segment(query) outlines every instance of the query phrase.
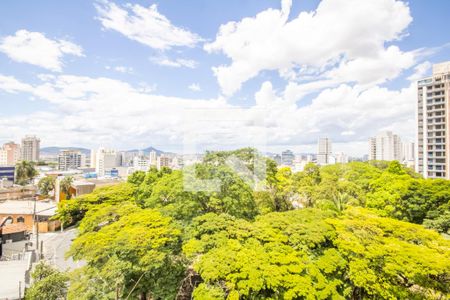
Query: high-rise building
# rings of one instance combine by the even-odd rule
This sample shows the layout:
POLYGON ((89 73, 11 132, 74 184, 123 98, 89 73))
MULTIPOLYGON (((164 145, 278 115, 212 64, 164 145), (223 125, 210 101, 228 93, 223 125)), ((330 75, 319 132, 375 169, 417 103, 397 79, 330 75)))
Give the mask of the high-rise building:
POLYGON ((16 144, 13 142, 9 142, 4 144, 2 148, 0 148, 0 165, 3 166, 12 166, 16 164, 20 159, 20 145, 16 144))
POLYGON ((290 150, 286 150, 282 152, 281 157, 281 161, 282 165, 287 166, 293 166, 293 162, 295 158, 295 157, 294 153, 290 150))
POLYGON ((152 150, 151 152, 150 150, 149 157, 149 161, 151 166, 156 167, 157 165, 157 152, 152 150))
POLYGON ((415 143, 411 142, 402 142, 402 150, 401 159, 402 163, 408 166, 409 167, 413 167, 414 169, 415 163, 415 143))
POLYGON ((21 150, 21 159, 27 161, 37 162, 39 161, 40 149, 40 139, 39 139, 35 136, 26 136, 26 137, 22 139, 21 150))
POLYGON ((418 118, 418 130, 417 139, 418 153, 417 157, 416 170, 426 178, 443 178, 450 179, 450 146, 449 142, 450 138, 450 123, 448 119, 450 112, 450 61, 433 65, 433 72, 432 76, 418 81, 418 118))
POLYGON ((86 158, 86 156, 79 151, 71 150, 61 150, 58 156, 58 169, 61 171, 73 170, 78 169, 85 166, 86 158))
POLYGON ((400 137, 390 131, 383 131, 376 135, 376 136, 369 139, 369 160, 382 160, 389 161, 396 160, 401 161, 402 146, 400 137))
POLYGON ((108 171, 117 167, 121 166, 121 161, 122 155, 114 150, 100 148, 97 152, 95 156, 96 162, 96 172, 98 177, 104 177, 106 173, 106 171, 108 171))
POLYGON ((332 143, 330 139, 328 138, 319 138, 318 142, 318 146, 317 163, 320 165, 326 165, 330 163, 331 162, 332 148, 332 143))

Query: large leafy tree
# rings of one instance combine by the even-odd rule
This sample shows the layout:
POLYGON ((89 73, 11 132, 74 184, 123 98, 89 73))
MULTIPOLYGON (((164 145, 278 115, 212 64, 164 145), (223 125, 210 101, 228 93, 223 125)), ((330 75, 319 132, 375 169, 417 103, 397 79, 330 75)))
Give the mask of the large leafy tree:
POLYGON ((57 218, 66 225, 74 224, 83 219, 85 213, 91 209, 96 207, 101 204, 105 203, 112 204, 118 204, 129 201, 134 201, 134 197, 136 190, 136 186, 129 183, 121 183, 115 185, 97 188, 92 193, 80 196, 75 198, 70 201, 63 201, 59 203, 56 218, 57 218))
POLYGON ((183 258, 179 255, 181 242, 181 231, 172 223, 171 218, 164 216, 156 210, 148 209, 144 210, 130 204, 125 204, 121 207, 104 205, 96 210, 90 210, 80 224, 80 234, 74 241, 68 254, 75 259, 85 260, 87 264, 82 272, 76 272, 75 277, 79 283, 70 286, 69 295, 72 299, 107 299, 113 295, 117 295, 120 299, 141 297, 141 299, 173 299, 177 293, 177 288, 185 269, 183 258), (98 287, 90 286, 89 282, 99 282, 98 287), (101 294, 106 295, 99 298, 101 294))
POLYGON ((25 300, 52 300, 63 299, 65 296, 67 288, 67 283, 69 279, 66 274, 61 272, 49 265, 43 262, 41 262, 36 265, 34 270, 31 275, 33 282, 30 288, 27 289, 25 293, 25 300))
POLYGON ((20 161, 20 162, 16 164, 15 176, 15 180, 17 184, 21 185, 25 185, 31 183, 31 182, 38 174, 38 173, 33 162, 27 161, 20 161))
POLYGON ((195 299, 272 299, 276 298, 291 299, 362 299, 366 298, 383 299, 405 299, 442 298, 448 296, 450 279, 450 242, 445 240, 436 233, 426 230, 420 226, 378 216, 362 209, 348 209, 341 217, 335 217, 333 213, 320 210, 305 209, 283 213, 274 213, 259 217, 252 223, 227 216, 207 215, 197 218, 194 223, 191 240, 183 246, 185 253, 194 260, 194 268, 205 281, 195 289, 193 294, 195 299))

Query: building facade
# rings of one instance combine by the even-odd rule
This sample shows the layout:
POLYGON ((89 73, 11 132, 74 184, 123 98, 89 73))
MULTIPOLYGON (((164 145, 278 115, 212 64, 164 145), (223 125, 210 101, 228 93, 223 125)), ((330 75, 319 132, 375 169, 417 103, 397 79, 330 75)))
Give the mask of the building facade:
POLYGON ((86 156, 79 151, 71 150, 63 150, 59 152, 58 161, 58 169, 61 171, 65 171, 78 169, 85 166, 86 156))
POLYGON ((449 147, 450 131, 448 118, 450 113, 449 107, 450 93, 450 61, 433 65, 433 72, 432 76, 418 81, 417 121, 417 157, 416 170, 426 178, 441 178, 450 179, 450 172, 449 168, 450 162, 450 151, 449 147))
POLYGON ((318 143, 317 163, 320 165, 326 165, 331 163, 332 149, 332 143, 330 139, 328 138, 319 138, 318 143))
POLYGON ((402 145, 401 140, 399 136, 390 131, 384 131, 369 139, 369 160, 380 160, 391 161, 395 160, 402 161, 402 145))
POLYGON ((282 152, 281 157, 281 164, 285 166, 293 166, 293 164, 295 157, 294 153, 290 150, 286 150, 282 152))
POLYGON ((95 166, 96 172, 98 177, 102 177, 106 176, 106 172, 114 168, 121 166, 121 161, 122 155, 114 150, 100 148, 97 152, 95 157, 96 167, 95 166))
POLYGON ((0 166, 0 180, 6 179, 5 180, 10 182, 14 182, 15 178, 15 166, 0 166))
POLYGON ((20 159, 20 145, 16 144, 13 142, 8 142, 10 143, 5 143, 0 149, 0 166, 11 166, 16 164, 20 159))
POLYGON ((26 136, 26 137, 22 139, 21 148, 21 159, 27 161, 38 162, 40 157, 40 139, 35 136, 26 136))

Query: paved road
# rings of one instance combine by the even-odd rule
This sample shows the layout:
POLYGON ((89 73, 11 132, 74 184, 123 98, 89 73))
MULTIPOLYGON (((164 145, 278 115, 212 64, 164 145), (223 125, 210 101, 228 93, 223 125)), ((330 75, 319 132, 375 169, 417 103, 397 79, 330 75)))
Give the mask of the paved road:
POLYGON ((45 259, 62 271, 71 270, 78 268, 84 265, 84 263, 80 261, 74 261, 70 258, 66 260, 65 258, 65 254, 69 249, 73 239, 75 238, 77 233, 76 229, 71 229, 61 232, 54 232, 50 233, 40 234, 39 238, 43 241, 44 255, 45 259))

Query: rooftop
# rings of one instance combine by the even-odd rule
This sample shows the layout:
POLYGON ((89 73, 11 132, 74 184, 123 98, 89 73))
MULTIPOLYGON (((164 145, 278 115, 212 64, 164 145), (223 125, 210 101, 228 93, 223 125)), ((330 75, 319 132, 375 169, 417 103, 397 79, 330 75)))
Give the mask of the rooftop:
MULTIPOLYGON (((32 215, 34 212, 34 205, 35 201, 25 200, 8 200, 0 204, 0 214, 15 214, 32 215)), ((52 202, 36 201, 36 214, 40 216, 51 216, 55 215, 57 207, 56 203, 52 202)))

